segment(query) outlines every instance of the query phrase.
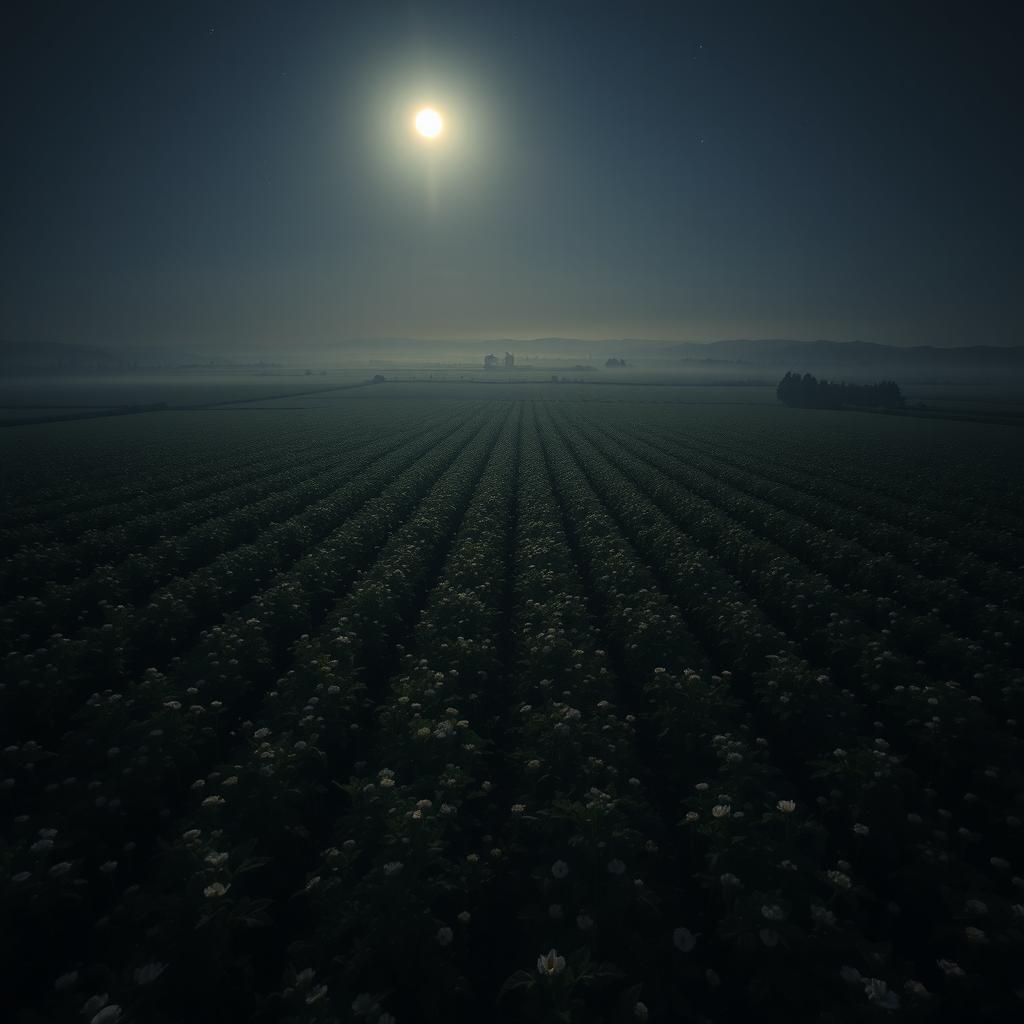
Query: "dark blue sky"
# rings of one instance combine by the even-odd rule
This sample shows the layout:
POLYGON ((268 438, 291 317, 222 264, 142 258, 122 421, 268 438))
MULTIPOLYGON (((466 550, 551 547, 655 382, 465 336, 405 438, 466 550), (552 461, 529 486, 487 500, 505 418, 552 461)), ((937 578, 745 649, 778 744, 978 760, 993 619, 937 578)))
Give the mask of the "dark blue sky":
POLYGON ((344 337, 620 336, 704 340, 736 336, 854 339, 903 344, 1024 344, 1024 295, 1021 15, 1005 4, 801 3, 454 3, 300 0, 225 4, 35 1, 1 14, 0 128, 3 132, 0 338, 203 348, 322 344, 344 337), (435 103, 448 119, 449 134, 430 148, 412 138, 408 115, 420 101, 435 103))

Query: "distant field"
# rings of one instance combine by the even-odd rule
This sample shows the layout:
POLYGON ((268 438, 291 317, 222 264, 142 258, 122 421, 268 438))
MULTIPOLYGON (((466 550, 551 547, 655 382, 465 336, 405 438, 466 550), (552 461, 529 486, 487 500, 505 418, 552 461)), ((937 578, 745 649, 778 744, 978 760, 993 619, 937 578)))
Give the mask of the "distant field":
POLYGON ((436 401, 466 400, 470 398, 503 401, 530 400, 577 403, 582 402, 664 404, 725 404, 730 405, 777 404, 774 387, 760 386, 729 386, 634 384, 600 381, 555 384, 545 381, 509 382, 497 379, 488 383, 452 380, 391 381, 363 392, 339 392, 305 396, 298 399, 283 398, 275 401, 257 403, 264 408, 299 405, 306 408, 331 408, 342 402, 356 401, 387 402, 403 401, 412 398, 436 401))
POLYGON ((250 371, 224 372, 196 371, 138 375, 55 377, 41 376, 6 379, 0 383, 0 420, 46 416, 56 416, 107 409, 118 406, 164 404, 172 406, 193 405, 256 399, 283 394, 351 384, 366 380, 373 374, 370 370, 332 370, 323 375, 318 371, 307 376, 303 371, 272 370, 262 374, 250 371))
MULTIPOLYGON (((10 924, 0 940, 14 1000, 40 1008, 25 1021, 76 1019, 81 1006, 52 980, 77 969, 137 1021, 178 1022, 201 1002, 205 1020, 529 1020, 538 951, 556 950, 601 993, 592 1019, 629 1020, 638 991, 669 1020, 745 1020, 769 1002, 794 1020, 873 1021, 898 999, 918 1017, 943 1021, 1012 1019, 1024 946, 1024 466, 1017 427, 780 407, 772 389, 425 382, 211 409, 22 426, 0 432, 0 638, 7 653, 0 692, 3 899, 10 924), (168 980, 157 1001, 141 977, 163 964, 168 980)), ((132 401, 247 393, 278 382, 215 382, 133 391, 132 401)))

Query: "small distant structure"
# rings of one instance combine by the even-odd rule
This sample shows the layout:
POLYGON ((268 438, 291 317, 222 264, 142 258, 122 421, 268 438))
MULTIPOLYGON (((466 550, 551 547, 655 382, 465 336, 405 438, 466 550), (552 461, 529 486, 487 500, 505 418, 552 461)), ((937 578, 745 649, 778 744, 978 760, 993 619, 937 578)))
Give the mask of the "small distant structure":
POLYGON ((504 365, 507 370, 514 368, 515 362, 515 358, 513 354, 506 351, 504 358, 504 365))
POLYGON ((497 367, 498 359, 494 354, 488 354, 484 359, 484 366, 485 370, 494 369, 497 367))
POLYGON ((625 368, 627 365, 625 359, 613 357, 606 360, 605 364, 606 368, 625 368))

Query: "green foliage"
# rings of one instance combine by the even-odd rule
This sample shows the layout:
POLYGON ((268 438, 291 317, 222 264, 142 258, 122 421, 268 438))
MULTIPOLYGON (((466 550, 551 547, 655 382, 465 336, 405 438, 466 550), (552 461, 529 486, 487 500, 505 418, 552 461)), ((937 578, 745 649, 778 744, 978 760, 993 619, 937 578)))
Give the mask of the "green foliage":
POLYGON ((14 474, 21 491, 0 513, 5 658, 0 700, 5 818, 0 880, 10 924, 1 938, 18 1023, 44 1019, 370 1021, 465 1019, 566 1022, 717 1019, 878 1020, 899 1009, 919 1019, 1002 1021, 1018 1007, 1016 966, 1024 949, 1024 772, 1019 724, 1024 718, 1024 486, 1001 428, 942 426, 941 445, 912 420, 830 415, 811 432, 779 408, 523 399, 510 386, 493 400, 393 399, 390 381, 348 406, 233 427, 138 439, 95 424, 96 449, 62 461, 55 428, 36 427, 14 474))

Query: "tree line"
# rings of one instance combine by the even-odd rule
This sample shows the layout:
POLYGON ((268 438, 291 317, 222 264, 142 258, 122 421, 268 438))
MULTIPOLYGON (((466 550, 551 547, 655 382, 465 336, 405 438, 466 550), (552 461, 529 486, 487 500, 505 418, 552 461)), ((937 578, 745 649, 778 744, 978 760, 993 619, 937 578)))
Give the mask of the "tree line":
POLYGON ((859 385, 821 380, 808 373, 803 374, 787 372, 777 387, 777 397, 786 405, 805 408, 840 408, 845 405, 899 408, 905 404, 899 386, 893 381, 882 381, 875 384, 859 385))

